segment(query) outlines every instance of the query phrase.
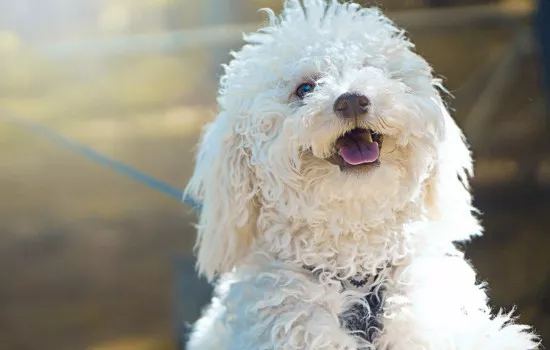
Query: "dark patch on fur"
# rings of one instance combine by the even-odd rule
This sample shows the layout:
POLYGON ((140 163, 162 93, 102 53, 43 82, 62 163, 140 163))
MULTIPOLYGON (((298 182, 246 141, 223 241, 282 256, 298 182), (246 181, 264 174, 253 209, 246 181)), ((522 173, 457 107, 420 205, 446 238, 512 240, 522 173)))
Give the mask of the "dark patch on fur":
POLYGON ((360 336, 367 341, 371 343, 377 335, 382 329, 382 324, 379 318, 383 304, 383 297, 382 299, 383 290, 379 288, 376 290, 372 290, 362 298, 362 301, 356 303, 341 316, 341 321, 345 328, 351 332, 360 336))

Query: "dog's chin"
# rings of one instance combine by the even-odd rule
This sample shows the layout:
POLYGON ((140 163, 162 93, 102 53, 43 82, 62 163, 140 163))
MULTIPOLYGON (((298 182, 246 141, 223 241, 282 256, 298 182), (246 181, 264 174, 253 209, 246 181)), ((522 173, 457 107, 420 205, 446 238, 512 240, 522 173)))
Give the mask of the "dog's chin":
POLYGON ((380 155, 384 138, 382 134, 378 133, 371 129, 361 128, 355 128, 336 139, 332 147, 333 152, 330 156, 322 159, 328 162, 339 167, 340 171, 344 173, 363 174, 374 170, 381 165, 380 155))

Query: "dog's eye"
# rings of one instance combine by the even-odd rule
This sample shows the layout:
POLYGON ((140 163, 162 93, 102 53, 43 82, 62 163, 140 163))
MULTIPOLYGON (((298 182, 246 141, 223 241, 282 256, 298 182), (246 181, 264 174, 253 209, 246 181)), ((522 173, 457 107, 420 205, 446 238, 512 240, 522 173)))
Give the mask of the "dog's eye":
POLYGON ((305 96, 313 91, 315 87, 315 84, 313 83, 302 83, 296 90, 296 95, 301 99, 305 98, 305 96))

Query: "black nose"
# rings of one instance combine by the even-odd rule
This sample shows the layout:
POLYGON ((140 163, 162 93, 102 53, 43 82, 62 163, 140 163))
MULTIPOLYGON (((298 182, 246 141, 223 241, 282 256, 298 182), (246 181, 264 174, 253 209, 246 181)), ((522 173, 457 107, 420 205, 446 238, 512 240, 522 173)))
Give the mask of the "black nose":
POLYGON ((335 113, 343 118, 352 118, 363 115, 368 111, 368 107, 370 103, 369 99, 365 96, 357 93, 350 93, 348 92, 343 94, 337 98, 334 104, 334 109, 335 113))

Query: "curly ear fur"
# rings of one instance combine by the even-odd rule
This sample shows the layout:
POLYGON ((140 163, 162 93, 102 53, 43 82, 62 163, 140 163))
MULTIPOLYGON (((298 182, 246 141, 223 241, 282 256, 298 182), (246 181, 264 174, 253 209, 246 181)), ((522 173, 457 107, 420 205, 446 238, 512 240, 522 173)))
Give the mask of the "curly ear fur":
POLYGON ((431 219, 444 223, 447 230, 446 234, 453 240, 464 240, 481 233, 482 229, 474 214, 476 210, 472 205, 472 198, 470 192, 469 179, 473 174, 473 163, 470 151, 462 132, 441 101, 438 101, 443 120, 443 132, 439 147, 437 162, 426 184, 426 205, 431 219))
POLYGON ((222 112, 217 117, 215 122, 207 126, 203 135, 199 148, 194 173, 186 189, 185 194, 201 200, 203 204, 198 226, 198 239, 195 247, 197 251, 199 272, 207 276, 211 280, 218 274, 231 270, 245 254, 254 237, 257 219, 256 188, 252 167, 242 141, 242 135, 239 134, 238 119, 230 118, 226 112, 222 112))

